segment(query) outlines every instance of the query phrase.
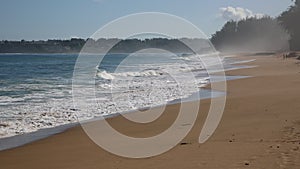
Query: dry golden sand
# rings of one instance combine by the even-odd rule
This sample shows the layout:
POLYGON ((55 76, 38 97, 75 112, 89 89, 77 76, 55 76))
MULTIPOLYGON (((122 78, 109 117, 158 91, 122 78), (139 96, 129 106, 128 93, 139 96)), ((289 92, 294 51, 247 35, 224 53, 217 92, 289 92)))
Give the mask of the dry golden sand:
MULTIPOLYGON (((165 168, 174 169, 193 168, 216 169, 238 169, 247 168, 264 169, 291 168, 300 169, 300 66, 295 59, 283 60, 274 56, 244 56, 239 59, 258 59, 247 65, 258 65, 259 67, 226 72, 230 75, 248 75, 253 77, 228 82, 228 96, 224 115, 220 124, 213 136, 205 144, 199 144, 198 139, 210 102, 209 100, 201 101, 201 107, 196 124, 188 135, 183 141, 189 144, 179 145, 162 155, 145 159, 129 159, 116 156, 109 153, 96 146, 85 134, 80 127, 73 128, 63 133, 17 148, 0 152, 0 169, 42 169, 46 168, 53 169, 130 169, 161 169, 165 168)), ((145 137, 155 135, 170 126, 175 118, 179 105, 172 105, 167 107, 166 112, 157 120, 149 124, 142 125, 129 122, 120 117, 108 120, 114 128, 131 136, 145 137)))

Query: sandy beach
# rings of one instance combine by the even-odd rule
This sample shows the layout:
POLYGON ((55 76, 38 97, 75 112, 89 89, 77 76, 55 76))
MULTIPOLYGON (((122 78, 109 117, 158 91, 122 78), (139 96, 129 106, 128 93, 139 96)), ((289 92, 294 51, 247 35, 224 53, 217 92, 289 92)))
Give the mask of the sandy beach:
MULTIPOLYGON (((227 98, 226 105, 222 120, 213 136, 203 144, 198 144, 198 138, 209 108, 210 100, 202 100, 197 120, 191 131, 179 145, 167 152, 158 156, 144 159, 130 159, 117 156, 105 151, 92 142, 79 126, 62 133, 16 148, 0 152, 0 168, 5 169, 94 169, 142 169, 160 169, 164 168, 177 169, 187 168, 222 169, 254 168, 259 169, 300 168, 300 87, 300 64, 293 58, 284 60, 277 56, 239 56, 240 60, 257 59, 252 62, 242 64, 258 66, 253 68, 235 70, 226 72, 227 75, 238 75, 251 76, 250 78, 228 81, 227 98)), ((117 130, 130 136, 143 137, 153 136, 165 130, 175 119, 180 105, 169 105, 162 116, 153 122, 146 124, 138 124, 126 121, 123 117, 108 119, 109 123, 117 130)))

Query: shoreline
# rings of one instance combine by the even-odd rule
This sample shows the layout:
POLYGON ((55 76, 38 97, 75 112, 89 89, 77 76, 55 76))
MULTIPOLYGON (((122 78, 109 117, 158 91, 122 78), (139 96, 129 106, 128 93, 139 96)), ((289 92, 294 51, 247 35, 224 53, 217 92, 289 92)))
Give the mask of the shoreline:
MULTIPOLYGON (((37 130, 17 135, 13 135, 5 137, 0 138, 0 151, 9 149, 21 146, 56 134, 63 132, 68 129, 85 122, 80 122, 76 121, 78 122, 69 123, 47 128, 41 128, 37 130)), ((166 105, 170 105, 187 102, 199 101, 205 99, 211 98, 213 92, 215 97, 223 96, 226 93, 219 91, 213 91, 205 87, 211 83, 219 82, 222 78, 216 75, 210 76, 209 82, 202 87, 199 87, 199 91, 194 93, 189 96, 185 98, 177 99, 168 101, 166 105)), ((240 61, 236 60, 227 64, 227 68, 225 68, 225 71, 234 70, 240 69, 251 68, 251 66, 242 65, 242 63, 247 63, 255 61, 253 60, 246 60, 240 61)), ((109 118, 117 116, 121 114, 133 113, 140 110, 129 110, 131 111, 126 111, 121 113, 117 113, 104 115, 104 118, 109 118)), ((233 80, 245 78, 249 78, 249 76, 226 76, 226 80, 233 80)), ((92 119, 86 120, 87 122, 92 121, 99 119, 98 117, 92 119)), ((151 108, 163 107, 165 105, 158 105, 151 108)), ((146 107, 139 109, 141 110, 149 108, 146 107)), ((216 70, 215 74, 216 73, 220 70, 216 70)))
MULTIPOLYGON (((0 151, 7 150, 20 147, 33 142, 50 137, 56 134, 62 133, 66 131, 71 128, 80 126, 82 124, 91 122, 99 120, 99 117, 79 122, 71 123, 57 126, 49 128, 42 128, 36 131, 31 132, 22 134, 20 135, 16 135, 0 138, 0 151)), ((172 100, 167 102, 166 106, 171 105, 190 102, 199 101, 213 98, 211 96, 214 91, 214 98, 226 95, 227 94, 221 91, 212 90, 205 87, 200 87, 198 92, 193 93, 193 94, 186 98, 172 100)), ((146 107, 138 110, 133 110, 120 113, 116 113, 105 115, 102 117, 105 119, 113 118, 119 116, 123 114, 131 113, 135 113, 138 111, 142 111, 150 109, 146 107)), ((226 81, 235 80, 246 78, 250 78, 250 76, 226 76, 226 81)), ((209 82, 206 86, 210 84, 211 83, 219 82, 218 76, 213 76, 214 80, 209 82)), ((157 106, 151 107, 151 109, 155 108, 159 108, 165 105, 159 105, 157 106)), ((244 69, 242 68, 236 68, 239 69, 244 69)))

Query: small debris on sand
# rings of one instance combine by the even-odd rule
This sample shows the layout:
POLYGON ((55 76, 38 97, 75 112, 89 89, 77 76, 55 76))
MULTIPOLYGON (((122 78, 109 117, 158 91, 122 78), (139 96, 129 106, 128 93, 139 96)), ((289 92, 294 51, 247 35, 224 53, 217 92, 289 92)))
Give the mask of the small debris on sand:
POLYGON ((298 151, 300 149, 298 148, 300 147, 296 146, 291 149, 294 151, 298 151))
POLYGON ((250 164, 250 162, 248 161, 244 161, 244 165, 249 166, 250 164))

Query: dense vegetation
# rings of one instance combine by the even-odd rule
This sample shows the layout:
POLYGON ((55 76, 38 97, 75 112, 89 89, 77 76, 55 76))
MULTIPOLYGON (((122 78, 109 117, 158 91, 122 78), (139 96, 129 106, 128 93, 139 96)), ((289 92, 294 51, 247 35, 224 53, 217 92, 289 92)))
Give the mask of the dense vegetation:
POLYGON ((295 0, 295 5, 291 6, 288 10, 282 13, 278 18, 280 24, 287 30, 291 37, 289 42, 291 51, 292 50, 300 50, 300 0, 295 0))
MULTIPOLYGON (((58 40, 36 41, 0 41, 0 53, 79 53, 83 47, 84 51, 81 52, 96 53, 105 53, 109 50, 109 53, 130 53, 149 48, 158 48, 166 50, 171 52, 178 53, 188 53, 199 52, 203 53, 210 49, 208 40, 200 39, 189 39, 185 38, 181 39, 172 39, 158 38, 141 40, 139 39, 129 39, 125 40, 117 39, 100 39, 96 40, 90 39, 85 40, 83 39, 76 39, 74 38, 70 40, 58 40), (199 46, 198 51, 193 51, 187 46, 192 46, 190 45, 199 46), (113 46, 113 48, 110 47, 113 46)), ((195 48, 192 49, 195 50, 195 48)))
POLYGON ((269 17, 265 17, 261 18, 248 18, 243 20, 237 21, 230 21, 225 24, 222 29, 212 36, 211 40, 214 45, 219 51, 228 52, 232 51, 236 52, 239 51, 243 52, 256 51, 265 51, 284 50, 288 48, 288 35, 284 29, 279 25, 278 26, 277 20, 269 17))
POLYGON ((75 53, 79 51, 85 43, 85 40, 81 39, 72 39, 70 40, 61 40, 33 41, 24 41, 26 40, 18 41, 0 41, 0 53, 75 53))
POLYGON ((211 41, 219 51, 227 52, 234 51, 282 51, 290 49, 293 50, 300 50, 300 21, 299 23, 300 15, 300 0, 295 0, 295 5, 291 6, 288 10, 282 13, 279 17, 275 18, 268 17, 258 18, 248 18, 243 20, 237 21, 229 21, 225 24, 221 30, 212 35, 211 41))

